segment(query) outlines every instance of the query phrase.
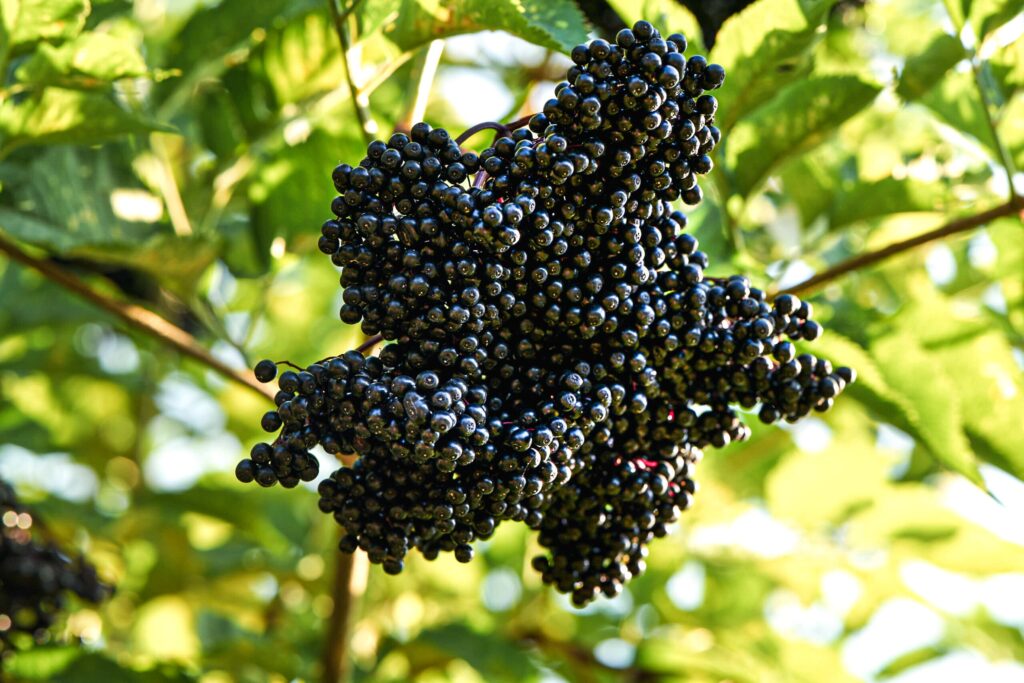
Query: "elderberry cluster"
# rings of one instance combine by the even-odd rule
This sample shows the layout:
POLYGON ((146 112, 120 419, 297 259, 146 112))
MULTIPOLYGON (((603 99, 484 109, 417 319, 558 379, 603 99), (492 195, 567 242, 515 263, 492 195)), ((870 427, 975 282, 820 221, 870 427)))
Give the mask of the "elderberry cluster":
POLYGON ((50 637, 50 630, 66 606, 68 593, 73 593, 86 602, 99 603, 108 596, 111 589, 99 580, 95 569, 82 558, 71 559, 52 543, 42 539, 32 514, 19 504, 11 487, 0 480, 0 657, 22 645, 45 642, 50 637))
POLYGON ((334 218, 323 224, 319 247, 341 270, 342 320, 387 343, 376 358, 354 351, 278 375, 276 363, 263 360, 255 370, 261 382, 278 378, 277 409, 263 416, 263 428, 278 435, 273 443, 257 444, 237 468, 239 480, 291 487, 319 473, 311 448, 358 456, 352 467, 339 469, 319 484, 320 507, 345 529, 341 550, 363 549, 389 573, 397 573, 413 547, 430 559, 445 551, 469 562, 474 539, 488 538, 501 521, 521 521, 536 531, 548 554, 534 559, 542 578, 583 605, 599 594, 616 595, 631 577, 643 572, 648 541, 664 534, 697 489, 692 474, 706 447, 721 447, 750 435, 736 408, 757 411, 765 423, 826 410, 855 375, 795 349, 791 340, 814 340, 821 332, 809 305, 788 294, 771 301, 743 277, 707 278, 708 260, 672 202, 699 203, 698 178, 713 169, 710 154, 720 140, 713 91, 724 83, 724 69, 698 56, 685 57, 686 39, 677 33, 664 38, 643 20, 610 43, 599 39, 572 50, 572 66, 540 113, 510 126, 495 124, 499 137, 479 154, 465 150, 445 131, 423 123, 371 145, 359 165, 334 169, 334 218))

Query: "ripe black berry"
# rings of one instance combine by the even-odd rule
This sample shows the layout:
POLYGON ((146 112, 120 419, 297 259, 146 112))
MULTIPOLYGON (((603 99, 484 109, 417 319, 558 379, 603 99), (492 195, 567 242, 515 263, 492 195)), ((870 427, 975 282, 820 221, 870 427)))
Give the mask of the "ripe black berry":
POLYGON ((95 568, 80 557, 72 558, 40 532, 35 514, 21 505, 9 485, 0 480, 0 599, 0 611, 4 624, 0 631, 0 659, 23 644, 42 643, 49 639, 60 615, 67 605, 67 596, 72 593, 88 603, 99 603, 108 597, 113 589, 99 580, 95 568))
POLYGON ((697 55, 685 58, 686 38, 675 33, 664 40, 649 22, 618 32, 614 45, 599 39, 571 50, 573 65, 546 104, 525 126, 505 131, 478 155, 465 153, 447 132, 422 123, 369 146, 359 165, 339 164, 331 176, 339 195, 331 205, 335 217, 321 225, 320 247, 341 271, 341 320, 389 342, 375 359, 353 351, 278 376, 277 409, 262 417, 263 429, 278 433, 271 444, 258 444, 235 472, 240 480, 289 487, 316 477, 320 465, 308 449, 358 455, 352 467, 337 470, 319 484, 320 507, 344 528, 341 551, 363 550, 388 573, 397 573, 413 548, 431 560, 444 551, 470 562, 473 541, 490 537, 500 522, 521 521, 535 531, 546 554, 533 561, 544 580, 582 605, 599 595, 616 596, 630 578, 644 572, 649 541, 663 535, 696 494, 695 469, 707 447, 722 448, 751 434, 734 406, 756 411, 763 422, 791 421, 828 408, 854 377, 852 371, 797 352, 790 340, 812 340, 822 332, 808 304, 786 294, 771 302, 745 278, 708 279, 709 262, 675 205, 701 202, 700 177, 710 172, 721 133, 714 125, 719 101, 709 93, 724 82, 724 69, 697 55))

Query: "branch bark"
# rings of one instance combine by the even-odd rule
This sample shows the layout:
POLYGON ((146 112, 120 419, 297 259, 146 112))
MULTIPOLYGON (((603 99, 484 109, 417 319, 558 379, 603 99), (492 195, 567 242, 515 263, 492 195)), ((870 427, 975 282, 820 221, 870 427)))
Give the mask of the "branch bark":
POLYGON ((362 550, 355 553, 337 552, 337 561, 332 586, 333 610, 327 624, 326 636, 326 645, 323 656, 323 683, 342 683, 350 679, 350 633, 352 617, 355 607, 365 588, 368 569, 368 560, 362 550))
POLYGON ((1024 213, 1024 198, 1015 196, 1010 201, 977 214, 956 219, 936 229, 874 251, 863 253, 841 262, 793 286, 772 292, 772 295, 786 293, 803 295, 817 290, 826 284, 850 272, 859 270, 909 250, 951 235, 972 230, 998 218, 1024 213))
POLYGON ((36 271, 49 280, 116 317, 128 327, 142 332, 175 349, 181 353, 197 361, 221 375, 267 398, 273 398, 274 389, 260 383, 248 373, 234 369, 215 357, 189 333, 146 308, 117 300, 95 290, 84 281, 46 259, 30 255, 9 239, 0 234, 0 252, 5 253, 10 259, 36 271))

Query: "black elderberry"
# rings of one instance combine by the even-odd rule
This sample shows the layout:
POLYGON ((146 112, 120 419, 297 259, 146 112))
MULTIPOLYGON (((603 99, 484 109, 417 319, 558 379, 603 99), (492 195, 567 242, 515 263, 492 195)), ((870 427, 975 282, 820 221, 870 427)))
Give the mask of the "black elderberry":
MULTIPOLYGON (((619 32, 614 43, 598 40, 571 50, 572 66, 540 113, 478 154, 463 152, 447 132, 424 123, 369 146, 360 164, 335 167, 332 178, 339 193, 318 245, 341 270, 341 320, 388 342, 376 359, 354 351, 278 377, 277 410, 264 415, 262 426, 277 434, 272 444, 257 445, 235 470, 239 480, 289 487, 314 478, 320 467, 310 448, 356 455, 354 466, 337 470, 319 486, 319 506, 345 528, 341 551, 363 550, 388 573, 398 573, 412 549, 432 560, 445 551, 468 563, 474 539, 488 537, 502 521, 521 521, 536 531, 546 554, 533 562, 543 579, 579 603, 620 593, 624 584, 644 570, 648 543, 666 532, 697 491, 693 470, 707 447, 723 448, 751 433, 733 406, 754 410, 767 423, 828 409, 855 374, 811 356, 798 356, 791 340, 812 340, 822 332, 807 304, 784 294, 771 303, 744 278, 708 279, 709 260, 672 204, 701 202, 700 177, 710 172, 721 131, 714 125, 724 70, 698 55, 685 57, 686 39, 677 33, 664 38, 645 20, 619 32)), ((277 369, 260 364, 256 377, 269 382, 277 369)))
POLYGON ((0 481, 0 535, 0 614, 5 622, 0 632, 0 661, 12 651, 28 643, 43 643, 50 639, 67 604, 67 596, 72 593, 85 602, 98 603, 110 596, 111 588, 100 580, 95 568, 81 557, 73 557, 44 535, 35 514, 19 503, 12 488, 6 482, 0 481))
POLYGON ((277 366, 273 361, 267 360, 262 360, 255 366, 254 373, 257 380, 263 383, 267 383, 274 380, 277 375, 277 366))

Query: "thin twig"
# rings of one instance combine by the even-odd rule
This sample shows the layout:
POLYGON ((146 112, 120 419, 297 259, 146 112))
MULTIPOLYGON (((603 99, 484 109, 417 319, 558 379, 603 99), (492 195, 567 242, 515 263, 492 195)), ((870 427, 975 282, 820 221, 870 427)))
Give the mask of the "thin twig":
POLYGON ((376 334, 366 340, 354 349, 362 354, 371 349, 383 341, 383 335, 380 334, 376 334))
POLYGON ((402 119, 395 129, 407 131, 415 124, 424 118, 432 87, 444 49, 445 41, 441 39, 437 39, 431 42, 418 61, 416 80, 417 85, 414 98, 402 119))
POLYGON ((1015 195, 1010 201, 977 214, 956 219, 936 229, 874 251, 863 253, 835 265, 828 269, 793 286, 779 290, 773 293, 804 294, 815 290, 847 273, 861 269, 916 247, 957 233, 969 231, 998 218, 1024 212, 1024 198, 1015 195))
POLYGON ((503 124, 508 130, 515 130, 527 126, 532 118, 537 114, 532 113, 521 117, 511 122, 503 124))
POLYGON ((120 319, 123 323, 152 337, 174 348, 227 378, 241 384, 265 397, 272 398, 275 393, 272 389, 260 383, 248 373, 236 370, 215 357, 189 333, 146 308, 114 299, 95 290, 82 280, 47 260, 30 255, 4 236, 0 235, 0 251, 6 254, 13 260, 38 272, 51 281, 120 319))
POLYGON ((467 129, 455 138, 455 142, 460 145, 474 135, 485 130, 494 130, 503 135, 509 135, 511 132, 509 128, 503 124, 489 121, 479 123, 467 129))
POLYGON ((167 146, 167 142, 162 133, 153 133, 150 137, 152 148, 160 165, 160 172, 158 176, 158 184, 166 205, 171 224, 176 235, 182 236, 193 235, 193 230, 173 170, 167 146))
POLYGON ((329 5, 342 53, 342 61, 345 68, 345 78, 362 133, 367 143, 374 141, 379 128, 370 110, 368 95, 361 94, 355 80, 351 55, 351 41, 347 19, 352 8, 347 9, 344 13, 338 10, 337 0, 327 0, 329 5))

